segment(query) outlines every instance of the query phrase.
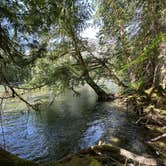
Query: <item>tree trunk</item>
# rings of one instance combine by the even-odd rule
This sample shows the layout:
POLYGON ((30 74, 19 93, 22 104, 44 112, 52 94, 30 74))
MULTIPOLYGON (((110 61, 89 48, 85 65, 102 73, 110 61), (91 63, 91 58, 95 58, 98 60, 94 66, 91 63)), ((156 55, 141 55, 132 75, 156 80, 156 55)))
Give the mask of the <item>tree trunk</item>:
POLYGON ((0 147, 0 165, 3 166, 39 166, 39 164, 35 163, 35 162, 23 159, 21 159, 14 155, 8 152, 0 147))
POLYGON ((112 99, 113 101, 113 95, 109 94, 107 94, 104 90, 99 87, 89 75, 89 73, 86 73, 85 75, 85 79, 88 85, 94 90, 98 97, 98 101, 107 101, 112 99))
POLYGON ((82 69, 84 78, 88 85, 94 90, 98 97, 98 101, 105 101, 112 100, 114 99, 114 95, 109 94, 105 92, 102 88, 99 87, 91 77, 89 73, 89 71, 87 65, 84 60, 81 54, 81 52, 78 44, 79 42, 73 34, 73 37, 72 38, 75 51, 75 55, 73 57, 80 63, 81 69, 82 69))

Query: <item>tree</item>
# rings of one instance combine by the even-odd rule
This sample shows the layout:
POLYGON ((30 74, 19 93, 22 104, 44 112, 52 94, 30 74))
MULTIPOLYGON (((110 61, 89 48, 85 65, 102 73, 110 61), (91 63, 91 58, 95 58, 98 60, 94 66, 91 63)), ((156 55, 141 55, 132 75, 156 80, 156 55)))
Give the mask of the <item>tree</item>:
POLYGON ((123 1, 102 1, 102 0, 97 2, 101 3, 100 4, 96 15, 98 20, 103 20, 98 22, 101 28, 100 33, 100 40, 101 46, 106 48, 105 52, 109 53, 108 57, 110 58, 110 61, 114 68, 116 72, 128 85, 137 90, 141 93, 152 86, 159 87, 159 82, 157 76, 159 76, 158 65, 158 60, 159 54, 158 50, 160 42, 164 40, 165 33, 164 29, 166 23, 163 23, 165 2, 163 1, 156 2, 156 1, 130 1, 127 0, 123 1))
MULTIPOLYGON (((60 87, 65 87, 65 86, 69 88, 74 89, 73 85, 77 85, 74 83, 70 83, 73 82, 82 83, 86 82, 97 94, 100 101, 109 99, 110 95, 105 92, 94 80, 93 75, 90 71, 92 71, 88 65, 88 55, 83 55, 82 53, 85 49, 84 43, 80 35, 82 31, 86 28, 86 22, 91 16, 91 7, 89 3, 85 3, 85 1, 73 1, 65 1, 62 3, 57 2, 56 7, 57 5, 58 16, 53 18, 54 12, 52 11, 47 11, 43 10, 43 8, 45 9, 48 4, 42 4, 42 11, 49 17, 45 18, 42 18, 41 22, 45 22, 49 18, 51 21, 47 25, 48 30, 46 31, 44 27, 46 25, 40 23, 39 34, 45 33, 43 39, 53 44, 49 48, 48 52, 49 56, 54 55, 56 60, 51 63, 55 65, 58 57, 59 62, 60 61, 65 59, 67 61, 65 65, 61 63, 61 69, 63 73, 59 71, 60 67, 52 69, 55 71, 49 75, 55 74, 56 78, 48 77, 46 85, 50 82, 57 85, 56 82, 57 80, 60 81, 60 87), (78 70, 78 76, 73 76, 77 74, 73 72, 74 70, 78 70), (65 73, 66 77, 60 76, 65 73), (71 64, 71 58, 73 63, 71 64), (41 31, 42 27, 44 29, 41 31), (71 71, 71 66, 73 68, 71 71), (52 81, 48 81, 49 79, 52 81), (49 12, 49 16, 48 15, 49 12)), ((56 2, 49 1, 49 6, 51 10, 56 2)), ((38 5, 33 4, 31 10, 37 9, 38 5)), ((44 80, 41 75, 38 77, 40 80, 44 80)), ((33 23, 31 22, 32 26, 33 28, 33 23)), ((48 65, 50 61, 47 61, 48 65)), ((47 70, 43 71, 44 72, 47 70)))
POLYGON ((34 35, 29 36, 30 34, 29 27, 28 29, 26 24, 22 24, 24 23, 25 8, 24 4, 19 1, 3 1, 1 2, 0 3, 0 72, 1 74, 0 79, 1 84, 7 84, 5 83, 4 82, 4 77, 11 83, 17 82, 20 81, 22 82, 30 76, 30 70, 27 66, 33 62, 36 58, 41 57, 43 53, 45 50, 44 45, 40 45, 37 40, 33 40, 34 35), (27 50, 33 53, 29 54, 25 54, 27 50))

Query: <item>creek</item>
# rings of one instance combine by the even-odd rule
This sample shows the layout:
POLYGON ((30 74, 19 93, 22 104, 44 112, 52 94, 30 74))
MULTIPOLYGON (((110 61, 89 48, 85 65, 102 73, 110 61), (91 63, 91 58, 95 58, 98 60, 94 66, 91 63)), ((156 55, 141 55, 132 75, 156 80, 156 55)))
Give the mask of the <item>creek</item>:
MULTIPOLYGON (((146 154, 149 149, 145 142, 148 138, 148 133, 147 129, 134 123, 133 117, 122 108, 109 102, 99 103, 97 104, 95 94, 85 88, 78 97, 74 96, 70 93, 67 93, 57 98, 52 106, 46 110, 39 113, 32 111, 28 113, 23 111, 12 111, 3 113, 3 126, 6 149, 19 157, 32 160, 40 163, 44 163, 49 161, 56 160, 87 147, 95 145, 101 140, 106 143, 111 143, 113 142, 119 146, 127 149, 138 154, 146 154)), ((0 143, 3 147, 3 137, 2 128, 0 128, 0 143)))

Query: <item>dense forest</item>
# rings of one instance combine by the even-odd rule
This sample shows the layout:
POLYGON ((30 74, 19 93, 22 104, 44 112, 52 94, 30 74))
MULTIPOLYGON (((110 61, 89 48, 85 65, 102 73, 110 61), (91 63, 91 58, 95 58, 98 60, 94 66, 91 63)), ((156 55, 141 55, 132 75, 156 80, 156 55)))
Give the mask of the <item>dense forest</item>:
MULTIPOLYGON (((43 165, 72 166, 85 166, 138 165, 157 165, 164 166, 166 163, 166 61, 166 0, 135 0, 46 0, 1 0, 0 5, 0 112, 1 128, 0 132, 2 137, 0 144, 0 165, 5 166, 43 165), (64 159, 51 163, 45 163, 26 160, 32 158, 24 157, 21 159, 13 155, 13 151, 5 147, 5 140, 7 129, 5 131, 5 120, 11 116, 5 113, 10 109, 4 109, 14 101, 15 105, 24 104, 24 108, 20 107, 22 116, 31 114, 33 112, 39 114, 48 110, 57 102, 59 95, 63 100, 63 95, 70 91, 72 96, 81 100, 82 89, 86 87, 91 89, 90 94, 95 93, 96 99, 96 105, 110 104, 111 108, 115 105, 131 116, 130 122, 149 131, 147 145, 150 149, 147 156, 142 153, 138 153, 129 148, 105 141, 98 140, 94 141, 93 146, 86 146, 78 150, 71 152, 77 153, 68 157, 69 153, 62 155, 64 159), (90 32, 85 38, 83 35, 88 28, 92 31, 97 31, 95 38, 90 38, 90 32), (40 97, 36 100, 34 96, 40 93, 40 97), (115 92, 115 86, 119 88, 115 92), (42 99, 43 95, 45 98, 44 102, 42 99)), ((82 124, 80 122, 77 130, 81 130, 82 124)), ((88 101, 88 92, 83 90, 88 101)), ((64 125, 57 120, 57 123, 61 126, 64 125)), ((82 114, 88 114, 85 110, 82 114)), ((86 116, 93 116, 93 113, 86 116)), ((11 106, 11 111, 15 106, 11 106)), ((107 119, 105 123, 110 123, 107 119)), ((93 110, 100 112, 100 110, 93 110)), ((116 130, 123 130, 119 128, 116 130)))

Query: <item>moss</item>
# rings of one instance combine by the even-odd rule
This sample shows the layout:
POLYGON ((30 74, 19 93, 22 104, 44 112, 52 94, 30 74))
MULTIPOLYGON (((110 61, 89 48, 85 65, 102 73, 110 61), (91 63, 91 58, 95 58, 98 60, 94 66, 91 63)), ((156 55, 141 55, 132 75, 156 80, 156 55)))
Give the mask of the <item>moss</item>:
POLYGON ((0 149, 0 165, 3 166, 39 166, 39 164, 35 163, 34 162, 22 159, 21 159, 10 153, 6 151, 1 148, 0 149))
POLYGON ((156 134, 155 133, 158 135, 158 134, 162 134, 166 132, 166 129, 163 127, 152 125, 146 125, 147 128, 152 131, 152 133, 156 134))
POLYGON ((55 166, 102 166, 101 163, 94 158, 90 156, 84 156, 84 157, 77 155, 74 156, 67 160, 65 160, 61 162, 56 163, 55 166))
POLYGON ((44 166, 102 166, 107 165, 114 166, 112 165, 120 166, 124 165, 125 159, 120 154, 119 148, 109 145, 97 145, 99 146, 89 147, 91 148, 81 150, 80 152, 71 156, 67 157, 66 157, 60 161, 52 163, 53 164, 47 164, 44 166))
MULTIPOLYGON (((111 145, 100 145, 102 146, 97 146, 91 147, 87 149, 82 150, 78 153, 71 156, 66 157, 63 159, 59 161, 46 164, 38 164, 31 161, 23 160, 25 159, 20 159, 17 157, 2 149, 0 149, 0 165, 5 166, 102 166, 106 165, 113 166, 123 166, 125 162, 125 157, 123 156, 124 152, 124 149, 122 155, 122 149, 111 145)), ((164 159, 165 155, 164 156, 165 150, 165 146, 164 144, 160 142, 159 145, 163 147, 163 150, 160 157, 164 159)), ((135 155, 129 152, 126 153, 126 155, 130 156, 128 153, 132 156, 135 155)), ((157 160, 157 162, 159 161, 161 160, 157 160)), ((132 161, 131 161, 132 163, 134 162, 132 161)), ((152 145, 155 146, 157 145, 152 145)))
POLYGON ((150 95, 152 93, 153 89, 153 87, 149 87, 151 88, 145 90, 146 93, 150 95))

